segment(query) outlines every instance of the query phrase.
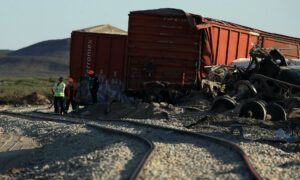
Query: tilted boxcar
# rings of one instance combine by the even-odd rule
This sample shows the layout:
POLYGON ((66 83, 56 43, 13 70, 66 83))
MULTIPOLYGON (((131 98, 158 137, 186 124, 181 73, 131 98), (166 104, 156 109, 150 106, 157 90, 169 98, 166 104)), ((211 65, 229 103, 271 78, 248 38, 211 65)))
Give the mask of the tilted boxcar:
POLYGON ((73 77, 76 81, 81 76, 87 75, 89 70, 94 70, 95 74, 100 75, 104 78, 108 80, 115 78, 119 80, 123 80, 125 71, 126 48, 127 38, 127 32, 117 28, 110 25, 101 25, 93 27, 80 30, 73 31, 71 35, 70 63, 70 77, 73 77))
POLYGON ((193 85, 195 79, 197 68, 196 64, 199 59, 199 51, 201 39, 201 33, 192 28, 186 15, 183 11, 174 9, 158 9, 160 10, 138 11, 134 11, 129 14, 128 39, 128 50, 127 75, 126 88, 131 89, 140 88, 145 81, 157 81, 168 82, 174 84, 178 84, 193 85))
POLYGON ((100 82, 100 85, 98 93, 98 101, 103 102, 107 100, 107 98, 118 96, 123 86, 125 75, 126 56, 127 32, 110 25, 102 25, 75 31, 73 31, 71 37, 70 60, 70 77, 74 78, 76 83, 80 84, 77 89, 77 100, 82 104, 87 104, 91 102, 88 87, 88 71, 93 70, 98 77, 100 82))
POLYGON ((190 14, 178 9, 161 9, 138 11, 134 11, 129 14, 127 62, 126 89, 138 89, 142 87, 145 82, 154 81, 158 81, 185 86, 196 85, 201 78, 205 78, 206 72, 205 67, 218 64, 230 64, 233 60, 241 58, 249 58, 249 51, 255 45, 260 47, 269 48, 275 47, 282 48, 282 52, 286 55, 286 58, 296 59, 300 59, 300 51, 299 49, 300 39, 266 32, 236 24, 224 21, 209 18, 205 18, 199 15, 190 14))

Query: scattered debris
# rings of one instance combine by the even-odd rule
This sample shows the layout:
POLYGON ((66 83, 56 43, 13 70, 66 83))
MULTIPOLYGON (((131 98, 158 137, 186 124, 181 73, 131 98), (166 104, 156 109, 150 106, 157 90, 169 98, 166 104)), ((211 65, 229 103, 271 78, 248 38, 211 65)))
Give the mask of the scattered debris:
POLYGON ((121 102, 117 101, 113 102, 115 103, 108 104, 106 103, 98 104, 87 106, 87 108, 83 109, 83 112, 80 112, 80 115, 97 117, 98 118, 115 119, 124 118, 128 118, 149 119, 149 118, 156 119, 163 119, 167 120, 170 119, 171 115, 181 114, 185 111, 184 108, 179 107, 175 107, 172 105, 165 102, 158 103, 154 102, 149 103, 143 102, 141 102, 135 105, 125 104, 121 102))
POLYGON ((228 67, 224 65, 219 65, 215 67, 212 67, 207 80, 203 81, 202 86, 206 90, 204 91, 210 93, 214 98, 213 104, 211 109, 213 112, 220 113, 230 110, 239 111, 239 116, 264 120, 273 120, 271 121, 287 120, 287 100, 291 98, 300 97, 300 66, 295 66, 289 67, 287 62, 281 52, 275 48, 270 49, 254 48, 250 50, 251 61, 247 68, 239 67, 228 67))
POLYGON ((281 128, 277 130, 276 133, 276 138, 281 139, 291 139, 292 138, 292 134, 291 133, 287 133, 281 128))
POLYGON ((206 116, 205 116, 199 120, 195 123, 193 123, 184 127, 189 128, 190 128, 198 124, 207 120, 208 118, 207 114, 206 116))
POLYGON ((265 120, 267 116, 266 107, 265 109, 266 103, 264 101, 260 100, 253 100, 255 101, 251 101, 247 102, 241 106, 239 114, 240 117, 247 117, 257 119, 265 120))
POLYGON ((207 78, 202 80, 201 85, 202 90, 205 92, 212 95, 214 97, 216 96, 225 94, 227 90, 233 87, 235 82, 240 79, 239 75, 240 69, 236 67, 234 67, 223 65, 215 65, 217 66, 212 66, 208 74, 207 78))
POLYGON ((276 143, 300 143, 300 137, 297 135, 293 133, 295 132, 291 131, 285 131, 281 128, 280 128, 276 131, 276 135, 275 138, 263 138, 258 141, 262 141, 276 143))
POLYGON ((230 127, 230 131, 232 135, 238 135, 235 133, 239 132, 238 133, 239 136, 244 137, 243 130, 243 129, 242 125, 238 124, 231 124, 230 127))

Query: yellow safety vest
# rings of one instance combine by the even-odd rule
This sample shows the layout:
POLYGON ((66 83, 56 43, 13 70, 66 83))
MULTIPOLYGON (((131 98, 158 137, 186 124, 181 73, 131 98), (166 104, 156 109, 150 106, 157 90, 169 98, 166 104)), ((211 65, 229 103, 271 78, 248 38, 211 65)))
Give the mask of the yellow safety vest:
POLYGON ((57 86, 58 83, 55 83, 54 88, 54 96, 57 97, 64 97, 65 83, 62 82, 57 86))

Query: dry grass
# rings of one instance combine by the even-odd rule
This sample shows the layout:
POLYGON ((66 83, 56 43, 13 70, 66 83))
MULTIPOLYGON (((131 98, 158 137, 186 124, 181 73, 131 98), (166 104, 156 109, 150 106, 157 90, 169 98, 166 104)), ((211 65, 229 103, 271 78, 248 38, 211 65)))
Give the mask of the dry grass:
POLYGON ((44 95, 50 98, 51 98, 52 94, 51 88, 52 88, 54 83, 57 81, 58 77, 45 78, 45 77, 33 77, 29 78, 0 78, 0 104, 22 104, 25 102, 22 102, 23 97, 33 93, 34 92, 44 95))

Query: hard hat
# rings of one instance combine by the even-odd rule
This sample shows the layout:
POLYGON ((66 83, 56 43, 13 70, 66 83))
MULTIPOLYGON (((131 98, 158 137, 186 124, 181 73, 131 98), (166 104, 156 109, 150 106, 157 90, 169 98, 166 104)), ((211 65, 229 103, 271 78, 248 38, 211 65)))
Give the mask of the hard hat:
POLYGON ((93 72, 95 71, 91 70, 89 71, 89 75, 91 75, 95 73, 93 72))
POLYGON ((69 82, 73 82, 73 78, 69 78, 69 82))

